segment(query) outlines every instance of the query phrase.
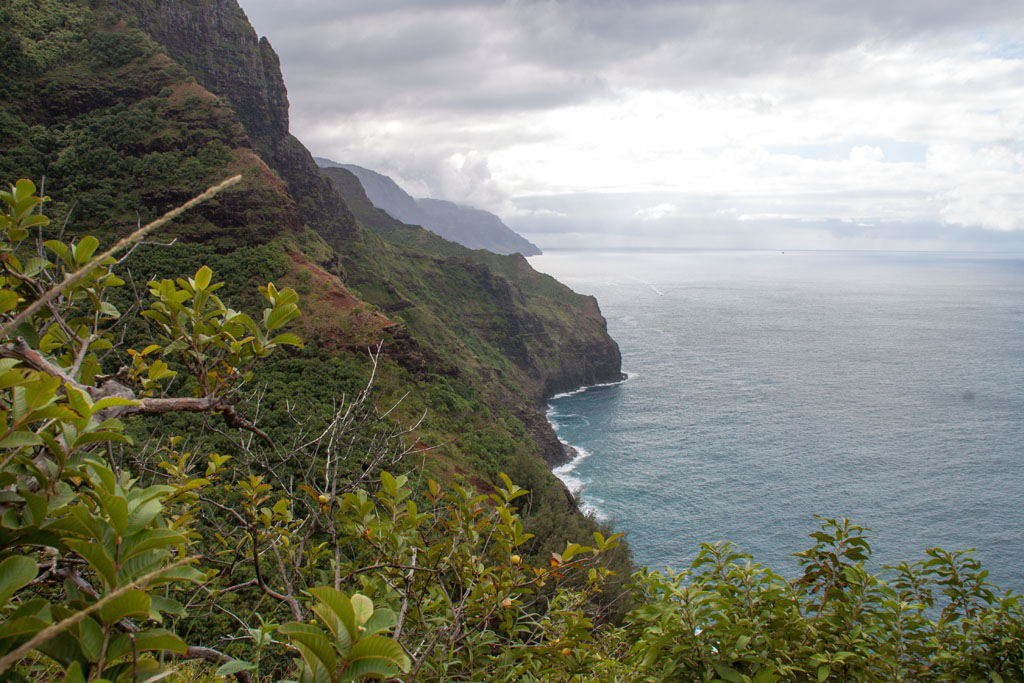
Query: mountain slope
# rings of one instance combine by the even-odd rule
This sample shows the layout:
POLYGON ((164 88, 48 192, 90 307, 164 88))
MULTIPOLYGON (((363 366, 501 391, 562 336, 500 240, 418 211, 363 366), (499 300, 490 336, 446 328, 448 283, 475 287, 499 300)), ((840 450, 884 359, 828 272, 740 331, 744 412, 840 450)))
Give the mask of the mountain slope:
MULTIPOLYGON (((160 243, 141 246, 126 264, 134 282, 183 275, 206 263, 228 284, 224 291, 244 306, 255 284, 272 280, 298 289, 304 314, 297 325, 309 343, 303 352, 272 362, 262 375, 271 387, 260 405, 261 419, 289 433, 296 414, 324 414, 369 371, 366 348, 383 343, 377 379, 381 402, 409 395, 390 417, 408 425, 427 415, 411 437, 425 448, 405 465, 444 480, 458 479, 486 487, 503 470, 530 490, 531 523, 557 529, 586 523, 544 463, 560 463, 566 455, 544 416, 542 400, 556 390, 619 378, 619 351, 606 332, 596 303, 533 271, 522 258, 470 251, 419 230, 421 246, 393 239, 358 222, 332 180, 321 175, 309 152, 287 132, 287 101, 273 48, 257 38, 234 0, 151 2, 132 0, 91 4, 43 0, 21 3, 4 17, 4 55, 17 69, 2 83, 0 170, 5 179, 46 176, 46 191, 60 200, 50 212, 58 217, 73 207, 67 231, 113 239, 227 176, 241 171, 243 183, 192 212, 159 235, 160 243)), ((114 351, 112 371, 123 361, 114 351)), ((538 553, 551 538, 536 541, 538 553)))
POLYGON ((495 215, 489 212, 447 201, 427 198, 416 199, 404 191, 388 176, 351 164, 341 164, 316 156, 317 163, 323 168, 343 168, 354 174, 359 180, 373 205, 381 209, 403 223, 422 226, 446 239, 473 249, 485 249, 500 254, 520 253, 526 256, 541 254, 540 249, 510 229, 495 215))

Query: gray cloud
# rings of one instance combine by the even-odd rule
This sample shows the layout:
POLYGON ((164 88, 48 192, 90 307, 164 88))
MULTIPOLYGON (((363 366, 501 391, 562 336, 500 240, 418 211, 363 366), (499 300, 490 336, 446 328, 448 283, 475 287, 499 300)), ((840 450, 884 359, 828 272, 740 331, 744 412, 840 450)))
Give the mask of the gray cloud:
MULTIPOLYGON (((520 221, 523 230, 545 234, 612 231, 617 223, 646 236, 699 233, 687 221, 708 220, 717 227, 704 237, 726 231, 758 241, 781 220, 826 221, 786 233, 796 238, 888 243, 899 230, 917 240, 922 227, 951 223, 1009 230, 1024 228, 1024 200, 1016 190, 1024 173, 1024 81, 1024 4, 1018 0, 647 0, 302 0, 295 2, 239 0, 258 32, 267 36, 280 55, 292 105, 293 129, 316 153, 390 174, 412 193, 476 204, 520 221), (702 186, 689 194, 620 202, 629 186, 656 187, 662 182, 677 187, 702 186), (530 193, 568 194, 564 203, 531 204, 530 193), (594 172, 621 165, 618 174, 594 172)), ((945 241, 961 240, 944 228, 945 241)))
POLYGON ((483 2, 459 1, 320 2, 284 3, 261 0, 243 0, 243 9, 283 56, 284 69, 297 107, 342 112, 405 106, 451 111, 541 107, 583 101, 606 93, 610 83, 640 87, 681 87, 779 69, 800 70, 810 61, 864 43, 933 39, 947 33, 967 34, 1021 26, 1024 5, 1016 0, 916 0, 859 0, 752 0, 744 2, 599 0, 483 2))

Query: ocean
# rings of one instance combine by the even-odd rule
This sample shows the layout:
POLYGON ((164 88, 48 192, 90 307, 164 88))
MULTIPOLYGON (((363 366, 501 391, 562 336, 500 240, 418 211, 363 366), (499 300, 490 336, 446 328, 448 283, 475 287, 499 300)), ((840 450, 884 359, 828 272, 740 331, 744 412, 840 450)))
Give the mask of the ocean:
POLYGON ((940 546, 948 550, 973 548, 997 586, 1024 593, 1024 255, 919 253, 751 251, 580 251, 550 251, 529 261, 579 292, 595 295, 623 354, 625 381, 552 398, 548 415, 561 440, 577 448, 581 456, 555 472, 579 497, 585 508, 627 534, 637 563, 656 569, 686 569, 702 542, 727 541, 783 575, 796 576, 799 566, 791 554, 813 545, 807 535, 819 527, 814 515, 846 518, 871 529, 872 571, 886 564, 925 559, 925 548, 940 546))

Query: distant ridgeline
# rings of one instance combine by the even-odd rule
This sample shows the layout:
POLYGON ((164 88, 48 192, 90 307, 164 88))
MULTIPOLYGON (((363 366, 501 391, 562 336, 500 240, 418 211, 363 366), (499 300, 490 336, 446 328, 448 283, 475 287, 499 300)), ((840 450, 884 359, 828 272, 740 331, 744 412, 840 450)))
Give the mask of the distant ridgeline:
POLYGON ((313 157, 320 167, 326 169, 339 168, 347 170, 356 176, 373 205, 406 224, 422 226, 446 239, 473 249, 486 249, 498 254, 520 253, 525 256, 540 255, 540 249, 504 224, 499 217, 489 212, 447 201, 427 198, 414 198, 403 190, 390 177, 362 167, 350 164, 342 164, 320 157, 313 157))
MULTIPOLYGON (((207 264, 226 282, 225 294, 244 307, 255 283, 271 280, 299 291, 302 314, 295 331, 307 341, 306 349, 276 356, 257 376, 268 389, 259 407, 260 424, 287 432, 306 416, 328 414, 345 397, 356 395, 371 371, 367 350, 382 344, 373 402, 385 408, 406 396, 388 418, 399 426, 420 425, 406 437, 416 447, 398 468, 488 491, 501 471, 532 493, 523 503, 528 529, 539 534, 530 550, 543 559, 567 540, 589 541, 596 526, 576 509, 575 501, 548 469, 567 458, 544 413, 543 400, 556 392, 620 378, 620 355, 595 301, 532 269, 522 255, 473 251, 375 210, 352 175, 340 168, 323 175, 309 152, 288 130, 288 102, 277 56, 266 39, 257 36, 236 0, 188 1, 119 0, 84 3, 43 0, 0 10, 0 55, 9 73, 0 83, 0 175, 5 185, 21 177, 45 180, 45 192, 56 200, 47 209, 59 225, 68 211, 67 234, 95 234, 107 243, 233 174, 242 173, 243 182, 189 213, 153 239, 162 243, 141 246, 126 263, 136 287, 155 277, 179 277, 207 264)), ((487 213, 426 201, 422 214, 450 215, 452 226, 463 230, 466 214, 501 223, 487 213)), ((538 253, 532 245, 502 226, 509 235, 476 245, 498 251, 538 253)), ((227 454, 237 447, 226 441, 214 446, 227 454)), ((111 357, 111 371, 129 360, 111 357)))

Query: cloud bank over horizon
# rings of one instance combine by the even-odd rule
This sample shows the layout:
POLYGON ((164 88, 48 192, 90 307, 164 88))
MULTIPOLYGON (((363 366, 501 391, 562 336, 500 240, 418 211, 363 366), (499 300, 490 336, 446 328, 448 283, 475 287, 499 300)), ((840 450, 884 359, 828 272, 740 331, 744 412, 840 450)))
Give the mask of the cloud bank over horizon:
POLYGON ((1024 249, 1024 2, 1000 0, 927 0, 845 2, 838 0, 550 0, 472 1, 355 0, 350 2, 241 0, 242 8, 279 53, 291 103, 292 130, 315 154, 387 173, 414 195, 446 199, 493 211, 540 246, 726 246, 779 248, 1024 249))

